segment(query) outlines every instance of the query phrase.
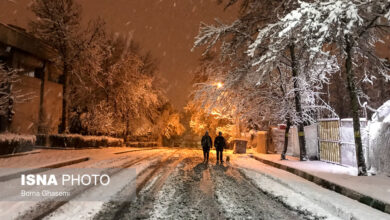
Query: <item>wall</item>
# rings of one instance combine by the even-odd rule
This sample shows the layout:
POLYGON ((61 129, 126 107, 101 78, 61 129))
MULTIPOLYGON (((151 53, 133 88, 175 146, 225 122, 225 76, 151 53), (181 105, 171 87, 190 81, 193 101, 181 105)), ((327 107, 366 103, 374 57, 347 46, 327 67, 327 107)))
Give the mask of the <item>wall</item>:
MULTIPOLYGON (((357 167, 356 154, 355 144, 352 119, 341 119, 340 126, 340 140, 341 164, 346 165, 357 167)), ((364 151, 368 151, 368 142, 367 123, 366 119, 360 119, 361 132, 361 136, 363 144, 364 151)))
POLYGON ((289 148, 290 146, 293 150, 293 156, 298 157, 300 156, 299 140, 298 131, 297 127, 295 126, 291 128, 289 132, 289 148))
MULTIPOLYGON (((288 145, 287 152, 286 154, 292 156, 299 156, 300 151, 299 148, 299 144, 297 128, 295 127, 291 127, 289 133, 289 141, 288 145)), ((274 145, 274 149, 275 153, 281 154, 283 150, 284 144, 284 140, 285 130, 281 129, 274 127, 276 128, 272 128, 272 140, 274 145)), ((268 152, 271 153, 273 152, 268 152)))
POLYGON ((44 93, 43 110, 43 117, 42 128, 44 129, 44 133, 50 134, 54 134, 58 133, 58 126, 59 126, 62 114, 62 100, 63 86, 60 84, 54 83, 46 80, 45 85, 44 93))
POLYGON ((267 154, 267 140, 268 132, 266 131, 260 131, 258 132, 257 132, 255 137, 254 138, 254 139, 249 141, 250 145, 252 145, 252 147, 256 146, 256 152, 261 153, 267 154))
MULTIPOLYGON (((273 146, 268 146, 269 152, 267 153, 278 153, 278 154, 282 153, 283 150, 284 138, 285 131, 277 128, 278 127, 272 127, 271 130, 270 135, 271 141, 270 145, 272 145, 273 146)), ((288 149, 287 154, 291 154, 292 151, 290 147, 288 147, 288 149)))
MULTIPOLYGON (((14 108, 15 115, 14 115, 12 123, 10 124, 9 131, 13 133, 28 134, 34 134, 38 133, 39 117, 40 92, 41 86, 41 79, 25 76, 21 76, 21 80, 15 84, 15 91, 20 91, 20 94, 32 93, 31 100, 21 103, 15 103, 14 108)), ((62 111, 62 85, 48 81, 45 82, 43 109, 43 125, 46 133, 54 134, 58 132, 58 128, 62 111)))
POLYGON ((318 124, 312 124, 314 125, 306 126, 304 129, 305 135, 306 147, 307 155, 310 160, 318 160, 318 153, 319 155, 318 148, 318 134, 317 130, 318 128, 318 124))
POLYGON ((39 79, 25 76, 21 76, 21 80, 15 84, 14 90, 17 91, 19 90, 21 94, 26 93, 33 93, 32 99, 26 102, 22 103, 14 103, 14 110, 15 114, 9 128, 10 132, 14 133, 29 134, 33 134, 37 133, 38 128, 39 112, 39 101, 40 101, 39 97, 40 92, 41 80, 39 79))
MULTIPOLYGON (((313 160, 318 159, 318 149, 317 128, 317 124, 312 125, 305 127, 305 135, 307 155, 309 159, 313 160)), ((299 157, 300 153, 299 144, 299 140, 297 128, 296 126, 290 128, 289 137, 289 142, 286 154, 292 156, 299 157)), ((284 138, 285 130, 280 129, 276 128, 272 128, 272 136, 276 153, 281 154, 283 150, 284 144, 284 138)))

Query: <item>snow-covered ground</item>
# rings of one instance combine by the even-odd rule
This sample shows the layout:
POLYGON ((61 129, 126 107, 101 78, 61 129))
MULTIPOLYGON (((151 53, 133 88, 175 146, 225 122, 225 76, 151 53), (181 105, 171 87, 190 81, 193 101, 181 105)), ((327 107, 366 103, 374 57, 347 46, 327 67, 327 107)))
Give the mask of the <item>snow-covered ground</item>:
MULTIPOLYGON (((323 216, 329 219, 390 219, 390 215, 384 213, 332 191, 327 190, 315 184, 286 171, 275 168, 264 164, 247 156, 237 156, 234 161, 235 166, 241 168, 247 177, 251 179, 260 187, 273 195, 278 196, 289 205, 298 209, 315 213, 319 216, 323 216)), ((342 173, 347 170, 342 168, 338 172, 342 173)), ((337 173, 337 169, 335 169, 329 172, 337 173)), ((319 166, 319 174, 323 168, 323 167, 319 166)), ((370 188, 375 188, 373 184, 370 188)))
POLYGON ((382 105, 373 116, 372 120, 369 124, 368 128, 369 132, 369 144, 368 155, 367 155, 369 167, 371 173, 375 173, 381 175, 390 176, 390 100, 382 105))
POLYGON ((390 203, 390 178, 386 176, 381 175, 375 176, 357 176, 357 168, 353 167, 343 166, 335 164, 318 161, 312 161, 300 162, 298 158, 292 157, 288 157, 289 160, 281 161, 280 159, 280 155, 272 154, 255 154, 256 156, 267 160, 294 168, 300 170, 304 171, 313 175, 329 181, 341 186, 345 187, 365 195, 369 196, 378 200, 386 203, 390 203))
MULTIPOLYGON (((77 156, 86 156, 90 157, 90 160, 82 163, 66 166, 66 169, 71 169, 76 170, 81 168, 84 169, 90 169, 97 168, 102 169, 119 168, 128 162, 140 160, 141 164, 135 163, 133 167, 138 172, 148 166, 149 166, 152 161, 156 160, 160 157, 161 153, 159 150, 136 151, 118 155, 113 153, 128 150, 127 148, 111 148, 113 149, 95 150, 78 150, 74 151, 68 150, 63 151, 53 150, 47 150, 43 151, 39 154, 29 155, 11 158, 5 158, 2 164, 2 170, 7 171, 7 161, 11 168, 30 169, 24 164, 33 164, 35 168, 43 164, 47 164, 46 161, 54 162, 53 161, 59 162, 77 156), (23 159, 31 162, 23 163, 23 159)), ((61 201, 55 201, 53 202, 48 199, 37 201, 12 201, 12 199, 8 199, 3 196, 0 202, 0 215, 1 219, 13 219, 21 216, 23 218, 28 219, 32 216, 38 216, 45 212, 45 209, 51 209, 52 204, 61 204, 61 201)), ((20 192, 20 187, 15 187, 14 190, 12 186, 20 186, 20 177, 6 182, 1 182, 2 186, 7 186, 8 191, 3 191, 2 194, 7 195, 11 197, 18 194, 18 189, 20 192)), ((121 184, 125 185, 133 180, 130 179, 122 178, 117 178, 127 172, 120 172, 113 180, 113 187, 121 188, 121 184)), ((64 187, 63 188, 56 187, 56 190, 70 191, 74 190, 75 191, 81 190, 85 197, 83 190, 76 187, 64 187)), ((76 202, 76 204, 83 204, 87 207, 95 206, 99 207, 100 202, 88 202, 76 202)), ((93 190, 87 190, 86 193, 99 193, 99 187, 94 187, 93 190)), ((62 168, 60 169, 55 169, 50 173, 61 172, 65 172, 62 168)), ((33 191, 35 188, 42 189, 38 187, 25 187, 25 189, 33 191)), ((74 203, 64 203, 68 205, 64 208, 74 203)), ((109 192, 116 192, 114 188, 109 192)), ((72 214, 72 212, 65 212, 68 214, 72 214)))
MULTIPOLYGON (((69 166, 65 168, 112 168, 129 167, 121 170, 112 177, 113 184, 108 191, 102 186, 96 186, 82 190, 69 202, 5 201, 0 201, 0 219, 29 219, 36 217, 47 219, 224 219, 228 218, 233 219, 384 219, 390 219, 390 215, 386 214, 336 193, 325 189, 290 173, 271 167, 253 159, 246 155, 234 155, 228 152, 224 155, 231 156, 231 162, 223 165, 215 164, 215 152, 211 151, 209 164, 203 163, 202 153, 198 150, 186 149, 161 149, 134 151, 120 154, 115 153, 133 150, 128 148, 110 148, 98 150, 43 150, 38 154, 9 158, 0 158, 0 165, 7 168, 7 162, 3 161, 7 159, 10 167, 18 167, 25 159, 30 166, 39 167, 39 164, 77 157, 89 156, 91 160, 69 166), (106 195, 104 200, 90 201, 83 201, 83 199, 96 195, 106 195), (136 170, 135 174, 131 172, 132 168, 136 170)), ((7 184, 18 184, 19 179, 14 179, 2 183, 7 184)), ((346 168, 344 175, 351 175, 346 168)), ((341 172, 335 168, 334 173, 341 172)), ((61 173, 61 168, 55 170, 61 173)), ((12 189, 7 195, 12 195, 12 189)))

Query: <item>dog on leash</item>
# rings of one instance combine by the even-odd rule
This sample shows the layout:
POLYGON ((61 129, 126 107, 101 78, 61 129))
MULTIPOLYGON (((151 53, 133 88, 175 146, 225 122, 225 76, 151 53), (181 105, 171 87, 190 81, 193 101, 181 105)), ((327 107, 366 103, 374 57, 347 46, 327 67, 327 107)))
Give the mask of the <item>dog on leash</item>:
POLYGON ((226 162, 230 162, 230 156, 226 156, 226 162))

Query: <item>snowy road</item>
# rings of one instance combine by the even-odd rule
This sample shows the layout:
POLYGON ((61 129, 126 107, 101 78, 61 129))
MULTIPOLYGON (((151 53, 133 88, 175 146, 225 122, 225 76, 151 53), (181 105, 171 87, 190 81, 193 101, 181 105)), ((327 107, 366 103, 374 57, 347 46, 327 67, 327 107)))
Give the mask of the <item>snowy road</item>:
MULTIPOLYGON (((390 216, 348 198, 327 190, 291 174, 263 164, 244 155, 225 154, 231 156, 231 163, 216 164, 214 152, 210 154, 210 163, 204 164, 201 150, 181 149, 156 149, 128 152, 116 155, 114 151, 90 154, 92 160, 68 167, 111 167, 123 168, 113 175, 112 180, 116 183, 110 188, 113 198, 119 195, 129 199, 120 202, 116 200, 108 201, 80 201, 76 199, 66 202, 52 202, 48 201, 38 202, 0 202, 0 219, 152 219, 368 219, 390 219, 390 216), (130 180, 125 168, 136 168, 135 185, 129 185, 130 180)), ((97 186, 79 190, 78 197, 102 193, 102 187, 97 186)))
POLYGON ((111 204, 105 207, 96 217, 96 219, 142 219, 146 218, 159 219, 215 219, 238 218, 283 219, 303 219, 304 216, 292 210, 290 210, 277 200, 265 194, 244 177, 238 170, 228 165, 215 165, 213 156, 211 161, 208 165, 203 163, 199 151, 183 151, 174 152, 173 156, 166 159, 144 171, 145 173, 140 175, 140 180, 137 200, 123 204, 111 204), (150 181, 144 185, 144 178, 150 181))

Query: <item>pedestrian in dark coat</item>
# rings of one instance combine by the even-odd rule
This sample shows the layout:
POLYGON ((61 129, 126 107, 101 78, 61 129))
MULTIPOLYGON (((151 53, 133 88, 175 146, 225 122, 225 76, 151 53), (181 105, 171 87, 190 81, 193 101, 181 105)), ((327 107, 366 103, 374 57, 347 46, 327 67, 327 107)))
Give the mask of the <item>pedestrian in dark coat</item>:
POLYGON ((204 162, 208 162, 209 158, 209 153, 210 149, 212 146, 212 141, 211 137, 210 137, 208 132, 206 131, 205 135, 202 138, 201 142, 203 150, 204 158, 204 162))
POLYGON ((221 163, 225 162, 223 160, 223 150, 226 146, 226 142, 224 137, 222 136, 222 132, 219 132, 219 136, 216 137, 214 143, 214 145, 216 149, 217 159, 217 164, 220 160, 221 163))

